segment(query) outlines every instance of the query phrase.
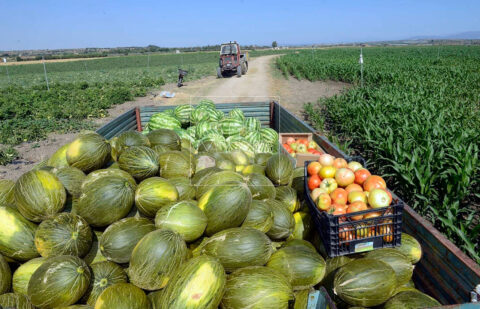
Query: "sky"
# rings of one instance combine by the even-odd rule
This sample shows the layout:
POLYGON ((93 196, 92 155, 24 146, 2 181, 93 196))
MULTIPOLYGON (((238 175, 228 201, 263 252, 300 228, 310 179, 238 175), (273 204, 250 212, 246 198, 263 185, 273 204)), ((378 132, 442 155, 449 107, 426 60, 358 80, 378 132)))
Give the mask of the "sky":
POLYGON ((312 1, 230 0, 219 1, 199 0, 154 1, 92 0, 72 1, 0 0, 0 50, 49 49, 95 47, 145 46, 151 44, 164 47, 178 47, 212 45, 231 40, 235 40, 244 45, 269 45, 275 40, 281 45, 357 42, 404 39, 420 35, 445 35, 468 31, 480 31, 480 0, 414 0, 410 1, 370 0, 363 1, 321 0, 312 1))

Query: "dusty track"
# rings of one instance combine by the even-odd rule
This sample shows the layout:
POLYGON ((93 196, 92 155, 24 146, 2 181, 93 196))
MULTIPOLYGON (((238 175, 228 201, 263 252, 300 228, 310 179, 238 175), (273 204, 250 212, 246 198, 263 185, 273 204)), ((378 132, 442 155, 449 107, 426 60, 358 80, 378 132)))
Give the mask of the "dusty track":
MULTIPOLYGON (((109 117, 95 120, 96 125, 100 126, 134 107, 153 105, 191 104, 202 98, 209 98, 218 103, 223 102, 248 102, 274 100, 301 117, 303 104, 309 102, 316 102, 318 98, 332 96, 342 91, 348 84, 333 82, 318 82, 300 81, 293 78, 285 79, 274 67, 273 63, 275 56, 265 56, 251 59, 247 74, 239 78, 235 76, 219 79, 213 76, 194 81, 188 81, 188 76, 184 87, 178 89, 175 84, 167 84, 159 90, 153 92, 146 97, 138 98, 134 101, 115 106, 109 110, 109 117), (160 97, 159 93, 164 90, 176 92, 175 98, 169 99, 160 97)), ((23 143, 15 147, 22 158, 6 166, 0 166, 0 179, 16 179, 22 174, 29 170, 36 164, 48 158, 62 145, 71 141, 76 135, 75 133, 63 134, 51 133, 46 141, 23 143)))

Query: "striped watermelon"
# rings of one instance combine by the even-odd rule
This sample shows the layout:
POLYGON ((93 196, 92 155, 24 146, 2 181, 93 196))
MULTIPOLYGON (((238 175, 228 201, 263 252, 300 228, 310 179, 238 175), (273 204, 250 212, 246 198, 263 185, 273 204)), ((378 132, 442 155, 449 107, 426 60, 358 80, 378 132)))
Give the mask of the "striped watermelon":
POLYGON ((195 134, 196 138, 199 139, 205 137, 206 132, 212 130, 216 132, 216 123, 207 121, 201 121, 196 125, 195 134))
POLYGON ((256 153, 271 153, 273 148, 271 145, 263 142, 259 142, 259 143, 254 144, 254 148, 256 153))
POLYGON ((249 142, 250 144, 255 145, 258 143, 260 143, 262 141, 262 137, 259 131, 249 131, 245 136, 245 140, 249 142))
POLYGON ((255 152, 253 146, 249 143, 245 141, 235 141, 230 144, 230 150, 240 149, 241 150, 250 158, 254 158, 255 154, 255 152))
POLYGON ((241 120, 229 118, 224 118, 226 119, 222 119, 219 123, 219 128, 223 134, 223 135, 228 137, 229 136, 242 134, 244 132, 244 128, 243 121, 241 120))
POLYGON ((187 131, 187 130, 175 128, 174 130, 180 138, 181 139, 185 139, 191 142, 192 144, 195 140, 195 138, 190 135, 187 131))
POLYGON ((163 113, 157 113, 151 116, 151 117, 148 123, 148 129, 150 130, 154 130, 163 128, 166 129, 170 129, 172 130, 176 128, 181 128, 181 123, 176 117, 165 112, 161 112, 163 113))
POLYGON ((192 113, 194 109, 195 108, 191 105, 178 105, 174 110, 175 115, 180 121, 183 125, 186 125, 190 123, 191 112, 192 113))
POLYGON ((215 110, 215 113, 212 114, 210 118, 215 121, 219 121, 223 119, 224 117, 225 119, 225 113, 220 110, 215 110))
POLYGON ((197 107, 197 108, 201 108, 206 107, 211 109, 215 109, 216 107, 213 101, 209 99, 202 99, 199 103, 197 107))
POLYGON ((261 129, 261 125, 260 121, 256 118, 252 117, 247 117, 244 122, 245 126, 246 129, 250 131, 257 131, 261 129))
POLYGON ((264 141, 265 142, 273 145, 273 144, 277 143, 279 138, 278 133, 274 130, 270 128, 261 128, 260 131, 262 138, 264 141))
POLYGON ((210 116, 212 113, 212 109, 204 107, 203 108, 197 107, 191 114, 191 120, 190 118, 191 123, 195 124, 196 125, 199 123, 203 121, 208 121, 210 120, 210 116))
POLYGON ((231 136, 230 136, 226 138, 227 144, 229 144, 229 145, 234 142, 237 141, 245 141, 245 138, 240 135, 233 135, 231 136))
POLYGON ((238 108, 233 108, 229 113, 229 117, 231 118, 238 119, 244 121, 245 119, 245 118, 244 114, 242 110, 238 108))

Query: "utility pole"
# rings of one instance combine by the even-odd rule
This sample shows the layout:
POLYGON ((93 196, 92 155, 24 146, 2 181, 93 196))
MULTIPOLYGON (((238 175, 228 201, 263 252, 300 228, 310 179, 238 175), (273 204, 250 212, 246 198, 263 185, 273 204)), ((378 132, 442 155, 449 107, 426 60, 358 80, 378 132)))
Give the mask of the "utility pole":
POLYGON ((361 85, 362 89, 364 87, 363 70, 363 63, 364 65, 363 56, 363 49, 361 46, 360 59, 359 57, 359 62, 361 66, 361 85))
POLYGON ((44 56, 42 56, 44 71, 45 78, 47 87, 48 92, 49 90, 49 84, 47 76, 46 66, 45 63, 44 56))
POLYGON ((8 79, 8 82, 11 83, 11 82, 8 69, 7 60, 6 58, 3 58, 3 62, 5 63, 6 71, 8 79))

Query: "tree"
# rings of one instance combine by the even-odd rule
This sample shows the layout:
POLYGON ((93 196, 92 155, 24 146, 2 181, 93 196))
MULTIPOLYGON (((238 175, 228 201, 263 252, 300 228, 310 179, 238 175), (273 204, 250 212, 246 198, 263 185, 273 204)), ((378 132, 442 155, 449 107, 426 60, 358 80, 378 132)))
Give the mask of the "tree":
POLYGON ((272 48, 276 48, 278 46, 277 41, 273 41, 272 44, 272 48))

